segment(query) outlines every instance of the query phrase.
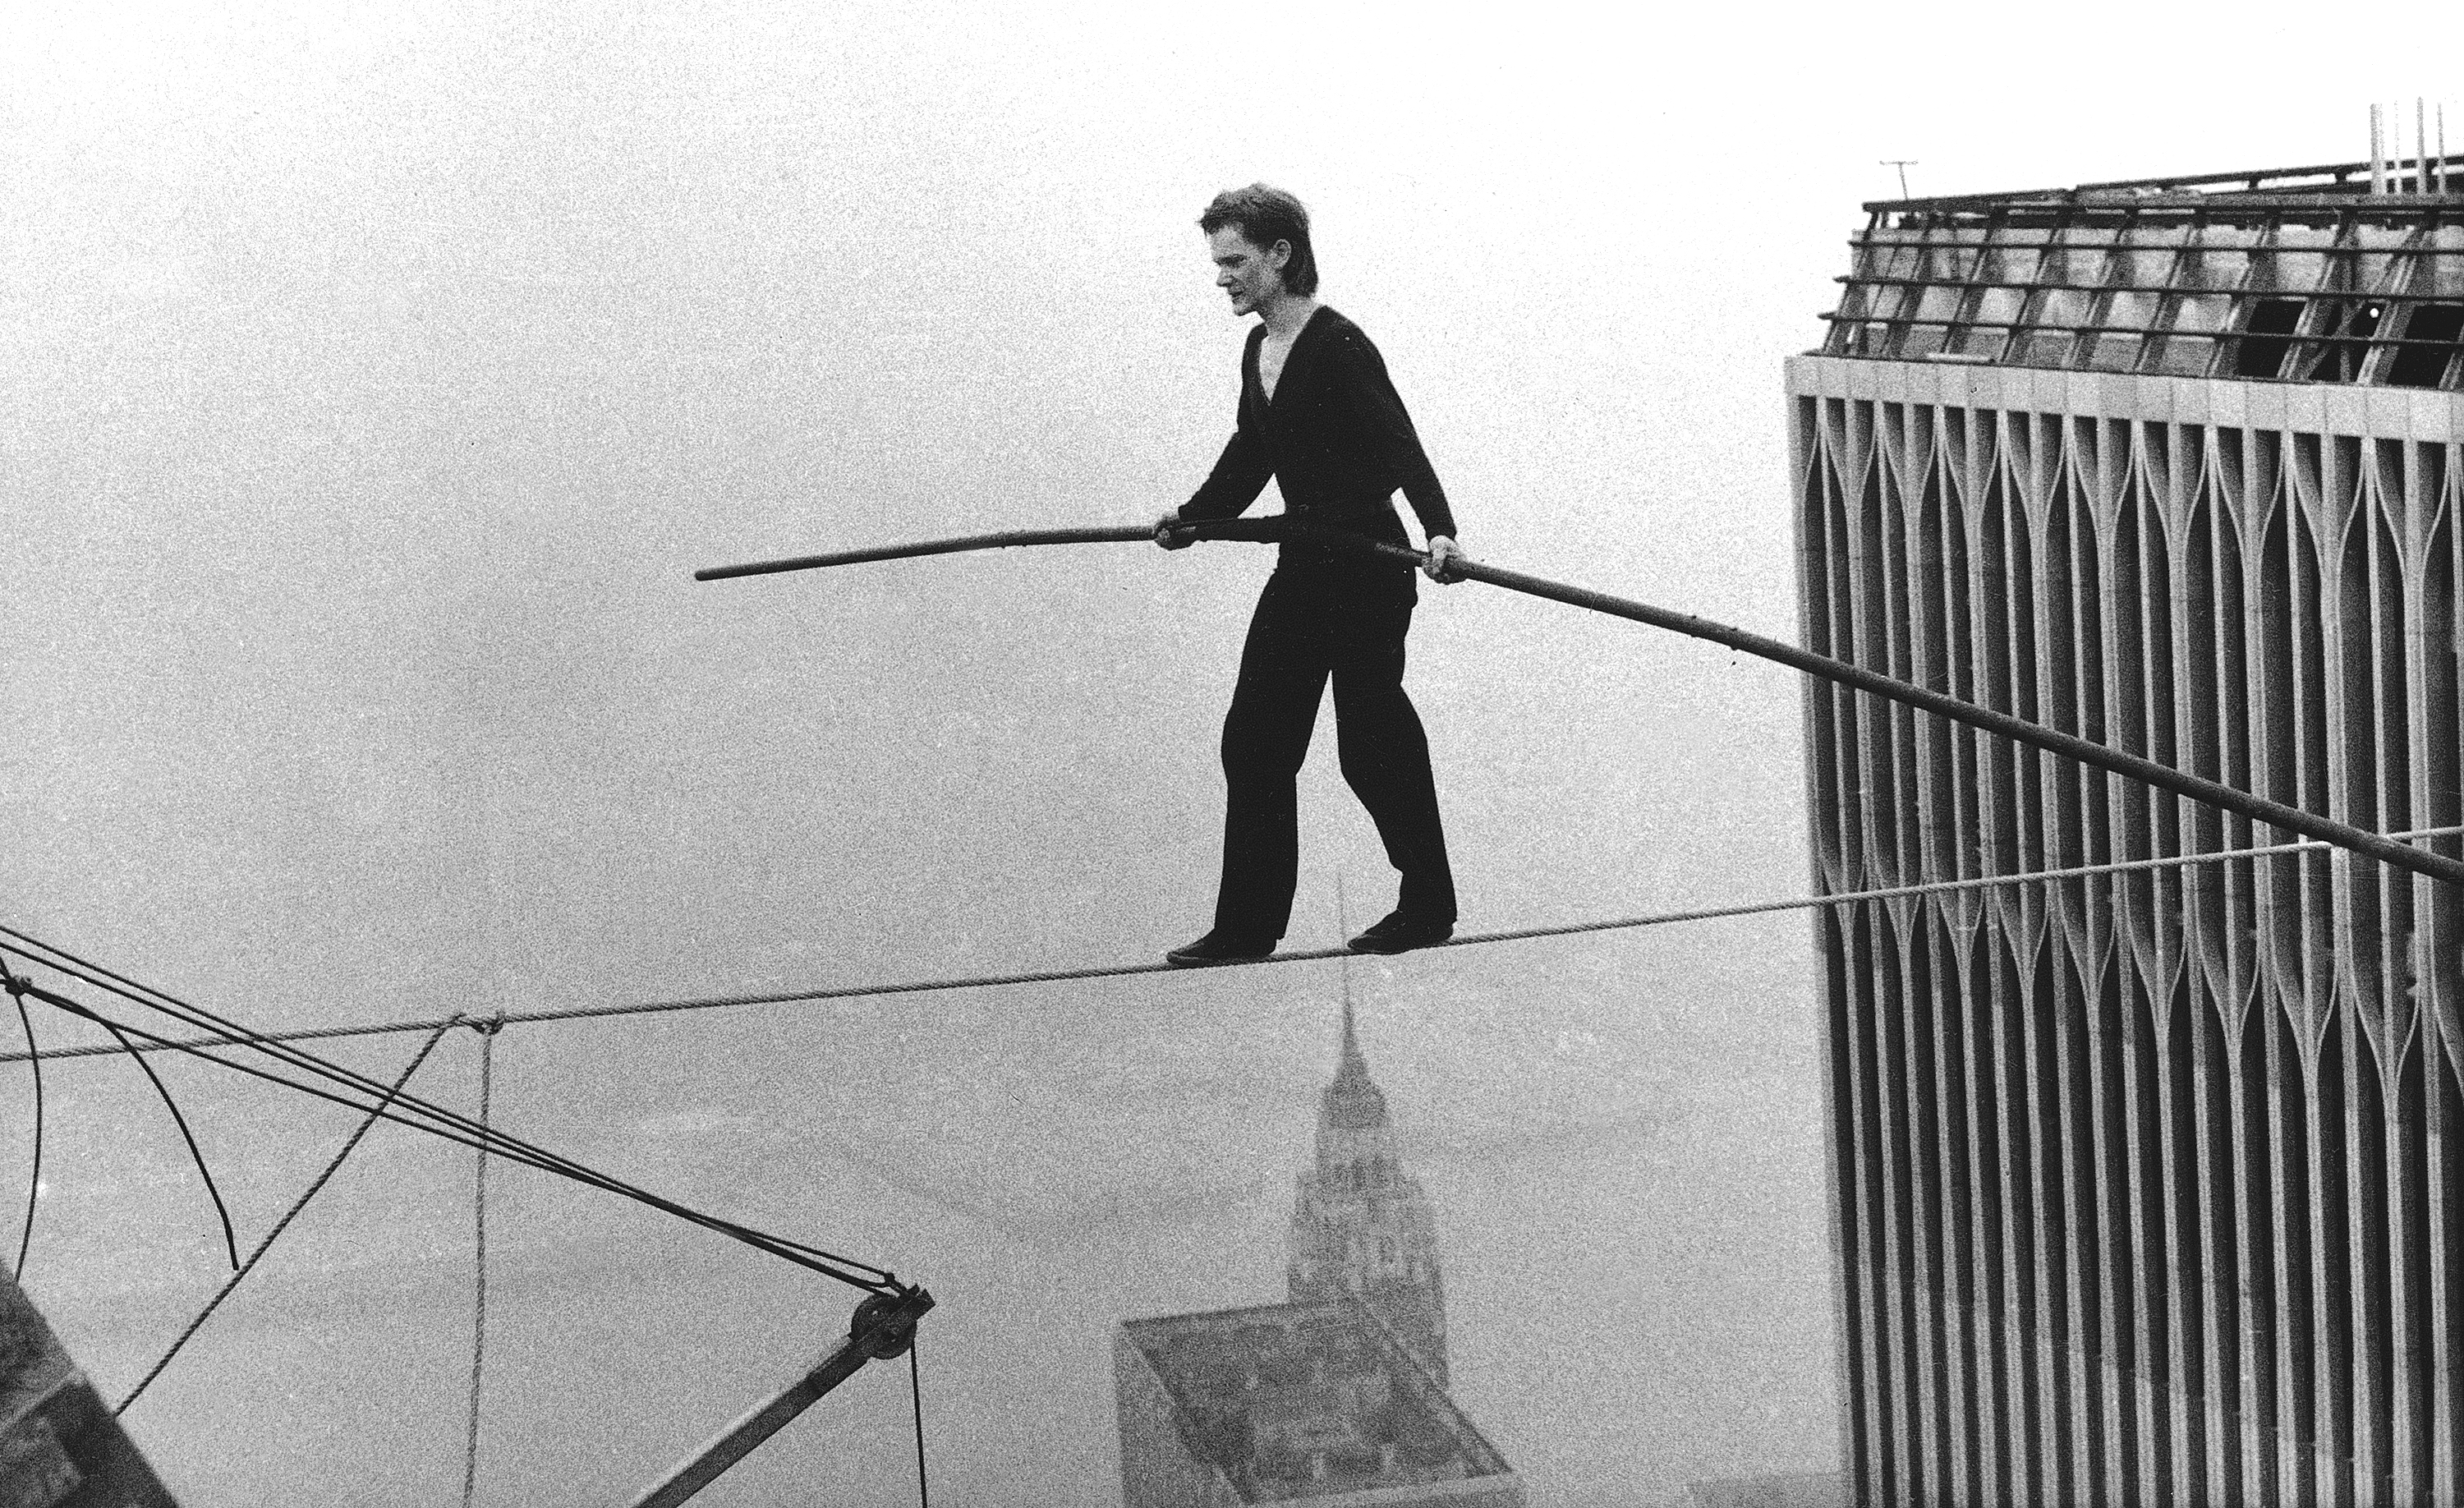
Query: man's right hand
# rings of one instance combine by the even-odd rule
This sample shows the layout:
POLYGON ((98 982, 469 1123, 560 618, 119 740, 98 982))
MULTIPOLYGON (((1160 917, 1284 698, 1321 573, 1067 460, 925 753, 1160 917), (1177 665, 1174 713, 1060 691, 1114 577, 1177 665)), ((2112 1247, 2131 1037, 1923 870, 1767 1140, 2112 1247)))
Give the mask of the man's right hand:
POLYGON ((1155 531, 1155 540, 1163 549, 1174 550, 1185 548, 1197 541, 1196 529, 1177 513, 1167 513, 1158 519, 1155 531))

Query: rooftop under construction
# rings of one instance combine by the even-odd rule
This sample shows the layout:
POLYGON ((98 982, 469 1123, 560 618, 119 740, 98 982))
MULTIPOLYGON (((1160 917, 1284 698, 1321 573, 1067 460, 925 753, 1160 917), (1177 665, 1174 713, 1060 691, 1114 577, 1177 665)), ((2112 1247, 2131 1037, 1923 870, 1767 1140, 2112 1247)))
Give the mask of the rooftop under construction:
POLYGON ((1854 263, 1819 354, 2072 370, 2455 390, 2464 387, 2464 155, 2089 184, 2071 188, 1870 202, 1868 227, 1852 239, 1854 263))

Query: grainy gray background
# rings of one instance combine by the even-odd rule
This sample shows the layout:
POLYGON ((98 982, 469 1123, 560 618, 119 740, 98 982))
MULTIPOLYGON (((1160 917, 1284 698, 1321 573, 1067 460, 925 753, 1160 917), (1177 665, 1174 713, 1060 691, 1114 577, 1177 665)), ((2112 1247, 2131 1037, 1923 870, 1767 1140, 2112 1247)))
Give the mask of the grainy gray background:
MULTIPOLYGON (((1191 222, 1216 189, 1264 177, 1312 205, 1328 297, 1381 343, 1480 557, 1786 634, 1793 625, 1777 360, 1816 342, 1849 233, 1904 156, 1920 194, 2360 158, 2366 102, 2425 86, 2299 32, 2189 6, 1723 8, 1665 20, 1536 4, 1490 10, 561 3, 8 7, 0 56, 0 477, 8 526, 0 561, 0 918, 261 1024, 307 1024, 1141 959, 1203 928, 1221 816, 1212 743, 1264 550, 1091 548, 696 587, 694 565, 986 528, 1142 519, 1187 495, 1229 428, 1239 343, 1191 222)), ((1279 1298, 1283 1219, 1334 1044, 1332 964, 513 1031, 498 1046, 498 1110, 518 1130, 659 1189, 896 1268, 940 1296, 923 1343, 938 1502, 1062 1505, 1116 1500, 1108 1334, 1117 1319, 1279 1298)), ((1792 915, 1355 965, 1366 1043, 1442 1222, 1460 1399, 1551 1508, 1656 1502, 1687 1477, 1831 1464, 1833 1375, 1808 924, 1792 915)), ((1687 643, 1474 587, 1425 591, 1413 654, 1472 929, 1777 897, 1803 891, 1794 687, 1780 673, 1687 643)), ((458 1493, 470 1277, 468 1155, 380 1132, 128 1419, 186 1503, 431 1503, 458 1493)), ((514 1170, 495 1180, 495 1282, 483 1502, 615 1500, 830 1343, 853 1295, 661 1219, 514 1170)), ((55 1067, 50 1163, 27 1285, 109 1397, 131 1384, 217 1280, 220 1243, 174 1133, 126 1062, 55 1067)), ((830 1401, 709 1495, 714 1504, 912 1502, 903 1387, 884 1372, 830 1401)), ((250 1235, 274 1218, 346 1131, 346 1117, 168 1063, 250 1235)), ((1383 908, 1388 873, 1326 747, 1307 776, 1299 942, 1332 941, 1338 871, 1359 921, 1383 908)), ((467 1104, 476 1040, 456 1033, 417 1083, 467 1104)), ((2453 14, 2411 5, 2373 22, 2452 58, 2453 14)), ((0 1170, 28 1167, 26 1075, 8 1071, 0 1170)), ((334 1049, 388 1074, 414 1038, 334 1049)))

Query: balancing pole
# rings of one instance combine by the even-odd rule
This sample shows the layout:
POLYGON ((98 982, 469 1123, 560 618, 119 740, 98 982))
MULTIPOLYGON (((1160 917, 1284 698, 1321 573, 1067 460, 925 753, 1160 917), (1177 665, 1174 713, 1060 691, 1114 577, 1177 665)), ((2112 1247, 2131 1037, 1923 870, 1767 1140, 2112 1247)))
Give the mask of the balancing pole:
MULTIPOLYGON (((1708 641, 1928 712, 2113 774, 2449 884, 2464 885, 2464 863, 1947 694, 1720 623, 1490 565, 1457 559, 1449 575, 1708 641)), ((1155 524, 992 534, 698 570, 693 579, 703 581, 942 554, 1027 546, 1152 541, 1155 524)), ((1423 553, 1272 515, 1261 518, 1197 521, 1175 526, 1197 538, 1309 544, 1351 555, 1425 565, 1423 553)))

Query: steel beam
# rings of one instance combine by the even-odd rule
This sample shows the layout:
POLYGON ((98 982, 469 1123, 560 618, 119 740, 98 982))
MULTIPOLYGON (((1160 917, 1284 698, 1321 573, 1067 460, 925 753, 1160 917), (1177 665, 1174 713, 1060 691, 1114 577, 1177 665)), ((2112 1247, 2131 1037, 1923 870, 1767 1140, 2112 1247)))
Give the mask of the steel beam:
POLYGON ((633 1497, 629 1508, 671 1508, 690 1499, 789 1422, 871 1361, 903 1354, 912 1347, 916 1321, 935 1303, 928 1292, 918 1286, 896 1296, 876 1294, 859 1305, 847 1339, 808 1372, 735 1421, 689 1457, 633 1497))

